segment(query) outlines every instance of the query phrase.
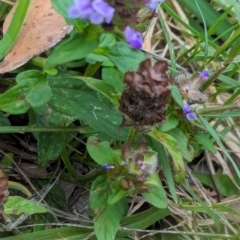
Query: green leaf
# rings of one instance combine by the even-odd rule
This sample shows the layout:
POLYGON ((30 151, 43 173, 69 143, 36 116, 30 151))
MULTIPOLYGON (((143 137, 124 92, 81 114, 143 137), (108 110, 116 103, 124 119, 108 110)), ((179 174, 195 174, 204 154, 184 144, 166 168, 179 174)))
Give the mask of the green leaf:
POLYGON ((184 181, 185 177, 185 170, 184 163, 182 157, 182 155, 177 142, 173 137, 168 134, 159 132, 156 128, 153 128, 153 129, 148 135, 153 138, 160 142, 167 150, 170 154, 172 158, 172 165, 173 170, 174 178, 177 183, 180 183, 184 181))
POLYGON ((216 150, 211 139, 210 139, 208 134, 200 133, 196 133, 194 137, 195 142, 196 141, 204 147, 204 149, 206 149, 215 154, 216 152, 216 150))
POLYGON ((10 114, 21 114, 27 112, 29 108, 29 104, 28 103, 25 99, 24 94, 21 87, 18 85, 16 85, 2 94, 0 96, 0 110, 6 112, 10 114))
POLYGON ((120 188, 118 188, 113 194, 108 197, 108 202, 106 202, 110 205, 116 204, 119 200, 123 198, 129 194, 128 192, 123 190, 120 188))
POLYGON ((8 118, 1 112, 0 113, 0 126, 11 126, 11 124, 8 118))
POLYGON ((158 129, 161 132, 166 132, 174 128, 178 125, 179 121, 177 116, 172 114, 170 115, 168 115, 166 121, 163 125, 159 126, 158 129))
POLYGON ((88 77, 76 77, 81 80, 90 88, 98 92, 99 92, 106 97, 115 105, 119 105, 118 100, 118 92, 109 84, 105 82, 98 79, 96 79, 88 77))
POLYGON ((121 218, 125 210, 125 206, 126 200, 118 201, 115 205, 111 205, 107 204, 109 188, 106 176, 100 176, 95 179, 92 185, 90 195, 89 205, 90 209, 94 214, 94 230, 98 240, 114 240, 118 229, 121 218))
POLYGON ((5 92, 0 96, 0 109, 11 114, 19 114, 24 113, 28 110, 29 106, 36 107, 41 106, 45 104, 51 99, 52 93, 51 89, 48 84, 46 77, 40 72, 35 70, 31 70, 18 74, 16 80, 18 84, 5 92))
POLYGON ((181 93, 180 94, 179 89, 175 86, 170 85, 171 95, 177 104, 182 108, 183 106, 183 101, 181 93))
POLYGON ((123 79, 124 77, 122 73, 118 70, 116 68, 110 67, 104 67, 102 70, 102 77, 103 81, 104 81, 113 86, 118 92, 122 93, 124 89, 123 79))
POLYGON ((191 161, 193 158, 194 150, 190 147, 192 146, 188 145, 188 140, 185 136, 183 132, 179 129, 176 128, 171 130, 168 133, 176 140, 184 158, 188 161, 191 161))
POLYGON ((116 66, 119 70, 120 72, 125 73, 128 71, 134 71, 138 69, 138 67, 139 63, 143 61, 145 59, 145 55, 140 51, 135 50, 131 48, 128 44, 122 42, 118 42, 117 45, 113 46, 114 47, 108 48, 105 52, 104 50, 102 54, 108 57, 116 66))
POLYGON ((98 36, 97 34, 93 34, 90 31, 86 33, 74 33, 69 37, 64 40, 56 46, 48 58, 46 59, 44 68, 47 69, 55 67, 62 64, 70 62, 75 60, 79 60, 85 57, 89 54, 93 52, 93 50, 97 47, 99 43, 98 36))
POLYGON ((19 86, 21 86, 26 99, 28 102, 32 107, 36 107, 41 106, 45 104, 51 99, 52 95, 52 91, 48 83, 46 76, 41 73, 40 71, 34 70, 28 70, 30 71, 23 72, 17 75, 17 76, 16 80, 19 86))
POLYGON ((19 215, 22 213, 26 213, 30 215, 37 213, 43 213, 47 212, 47 209, 44 207, 30 200, 27 200, 19 196, 10 196, 7 201, 4 205, 4 210, 5 214, 19 215))
POLYGON ((104 133, 114 139, 126 140, 128 135, 128 128, 118 129, 122 121, 122 116, 115 106, 103 95, 98 92, 94 91, 88 87, 81 81, 76 80, 73 75, 59 71, 57 75, 53 76, 48 76, 49 84, 52 89, 53 95, 47 105, 33 109, 37 115, 45 117, 49 124, 62 125, 68 125, 75 120, 79 119, 88 124, 94 129, 104 133))
POLYGON ((58 132, 52 133, 54 132, 40 132, 38 138, 39 136, 38 143, 38 156, 39 156, 38 160, 38 164, 40 167, 44 167, 48 161, 53 160, 54 160, 58 157, 66 143, 65 141, 64 143, 58 132))
POLYGON ((116 149, 115 150, 111 149, 109 142, 105 141, 99 143, 97 138, 93 136, 92 136, 88 138, 87 145, 87 149, 89 154, 97 163, 101 165, 106 164, 112 164, 121 163, 121 151, 116 149))
POLYGON ((149 185, 149 188, 147 193, 142 193, 143 198, 148 202, 154 206, 161 209, 163 208, 167 208, 167 196, 165 191, 162 186, 153 186, 149 185))
POLYGON ((116 40, 114 35, 110 33, 102 33, 100 36, 99 43, 100 41, 99 47, 111 47, 115 45, 116 44, 116 40))

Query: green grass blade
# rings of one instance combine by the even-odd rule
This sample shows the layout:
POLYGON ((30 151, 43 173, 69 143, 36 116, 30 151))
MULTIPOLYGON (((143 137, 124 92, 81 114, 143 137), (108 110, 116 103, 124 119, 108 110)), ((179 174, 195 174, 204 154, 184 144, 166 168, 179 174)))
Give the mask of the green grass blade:
POLYGON ((236 172, 239 178, 240 178, 240 172, 238 167, 235 162, 229 154, 227 150, 221 141, 221 140, 216 132, 208 122, 209 121, 205 120, 202 116, 199 116, 199 117, 204 125, 205 125, 206 128, 215 140, 221 149, 230 161, 236 172))
POLYGON ((4 57, 8 52, 11 48, 15 42, 18 35, 20 31, 22 25, 25 18, 30 1, 31 0, 19 0, 18 3, 16 10, 14 14, 11 22, 7 31, 2 39, 1 38, 0 45, 0 60, 4 58, 4 57))

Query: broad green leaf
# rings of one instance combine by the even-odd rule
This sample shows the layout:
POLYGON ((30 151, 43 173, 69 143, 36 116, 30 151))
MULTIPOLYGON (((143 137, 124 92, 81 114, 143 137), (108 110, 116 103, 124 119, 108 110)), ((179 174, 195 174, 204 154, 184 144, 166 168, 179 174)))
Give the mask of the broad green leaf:
POLYGON ((216 152, 216 150, 213 144, 213 141, 210 139, 208 134, 200 133, 196 133, 194 136, 195 141, 196 141, 204 147, 204 149, 206 149, 215 154, 216 152))
POLYGON ((105 141, 99 143, 97 138, 93 136, 92 136, 88 138, 87 145, 87 149, 89 154, 97 163, 101 165, 106 164, 112 164, 121 163, 121 151, 116 149, 115 150, 111 148, 109 142, 105 141))
POLYGON ((97 236, 98 240, 114 240, 122 216, 125 210, 125 204, 126 200, 124 199, 113 205, 107 204, 108 196, 110 191, 106 176, 100 176, 95 179, 92 185, 90 194, 89 203, 89 207, 93 214, 94 212, 94 231, 97 236))
POLYGON ((8 118, 1 112, 0 113, 0 126, 11 126, 11 124, 8 118))
POLYGON ((29 108, 29 104, 26 100, 22 89, 23 88, 18 85, 16 85, 2 94, 0 96, 0 109, 1 111, 6 112, 10 114, 21 114, 27 112, 29 108))
POLYGON ((166 132, 174 128, 178 125, 179 121, 177 116, 172 114, 170 115, 168 115, 166 121, 163 125, 159 126, 158 129, 161 132, 166 132))
POLYGON ((184 134, 183 133, 180 129, 175 128, 175 129, 170 130, 168 133, 176 140, 184 158, 188 161, 191 161, 193 159, 194 149, 193 150, 189 144, 188 146, 188 141, 184 134))
POLYGON ((104 67, 102 70, 102 79, 109 84, 111 84, 118 92, 122 93, 124 89, 123 79, 124 77, 122 73, 118 70, 116 68, 110 67, 104 67))
POLYGON ((58 132, 40 132, 38 138, 38 156, 39 156, 38 160, 38 164, 40 167, 44 167, 48 161, 53 160, 54 160, 58 157, 66 143, 66 142, 63 141, 58 132))
POLYGON ((67 38, 57 45, 52 52, 48 58, 46 59, 44 68, 47 69, 55 67, 62 64, 76 60, 79 60, 85 57, 89 54, 93 52, 93 50, 97 47, 99 43, 98 36, 97 34, 93 34, 91 33, 89 28, 89 32, 83 33, 72 33, 70 37, 67 38))
POLYGON ((114 204, 115 205, 107 205, 107 206, 100 215, 94 218, 94 231, 96 235, 98 240, 115 240, 116 233, 117 233, 120 221, 125 210, 125 206, 124 201, 126 201, 127 200, 123 199, 114 204))
POLYGON ((172 158, 172 166, 174 178, 177 183, 180 183, 184 181, 185 177, 185 170, 184 163, 182 157, 182 155, 177 142, 171 135, 164 133, 160 132, 155 128, 152 129, 152 130, 148 135, 153 138, 160 142, 167 150, 170 154, 172 158))
POLYGON ((116 44, 116 40, 114 35, 110 33, 102 33, 100 36, 99 43, 100 41, 99 47, 111 47, 115 45, 116 44))
POLYGON ((39 71, 35 70, 28 70, 30 71, 23 72, 17 75, 17 76, 16 80, 19 86, 22 87, 23 95, 24 93, 27 102, 33 107, 37 107, 41 106, 45 104, 51 99, 52 95, 52 91, 48 84, 48 82, 46 76, 39 71))
POLYGON ((89 206, 90 214, 96 216, 97 216, 102 213, 105 208, 106 210, 107 205, 108 193, 109 190, 108 187, 107 177, 104 175, 100 176, 98 176, 93 182, 91 188, 89 200, 89 206))
POLYGON ((109 195, 108 200, 107 204, 108 203, 110 205, 116 204, 118 201, 128 195, 130 194, 128 192, 123 190, 120 188, 119 188, 111 195, 109 195))
POLYGON ((1 110, 11 114, 19 114, 24 113, 28 110, 29 106, 36 107, 41 106, 45 104, 51 99, 52 93, 51 89, 48 84, 46 77, 40 72, 35 70, 28 70, 30 71, 23 72, 17 75, 16 82, 17 80, 17 85, 8 90, 1 95, 0 96, 0 108, 1 110))
POLYGON ((131 48, 128 44, 122 42, 118 42, 117 45, 114 46, 103 51, 102 54, 108 57, 116 66, 119 70, 120 72, 125 73, 128 71, 136 71, 138 68, 139 63, 143 61, 145 59, 145 55, 140 51, 135 50, 131 48))
POLYGON ((106 97, 115 105, 119 105, 118 100, 119 97, 117 96, 119 95, 117 91, 109 84, 105 82, 98 79, 96 79, 88 77, 76 77, 81 80, 90 88, 96 91, 97 92, 99 92, 106 97))
POLYGON ((60 72, 55 76, 48 76, 49 84, 52 89, 53 95, 47 105, 32 109, 40 116, 44 116, 49 124, 60 125, 68 125, 75 120, 79 119, 88 124, 94 129, 104 133, 113 139, 126 140, 128 133, 128 128, 126 128, 119 130, 119 127, 122 121, 122 117, 116 106, 111 103, 108 98, 98 92, 94 91, 88 87, 81 81, 71 77, 72 75, 58 71, 60 72))
POLYGON ((162 186, 153 186, 149 185, 149 188, 147 193, 142 193, 143 198, 148 202, 154 206, 161 209, 167 208, 167 196, 165 191, 162 186))
POLYGON ((4 205, 4 210, 5 214, 19 215, 23 213, 26 213, 30 215, 37 213, 43 213, 47 212, 47 209, 44 207, 30 200, 27 200, 19 196, 10 196, 7 201, 4 205))

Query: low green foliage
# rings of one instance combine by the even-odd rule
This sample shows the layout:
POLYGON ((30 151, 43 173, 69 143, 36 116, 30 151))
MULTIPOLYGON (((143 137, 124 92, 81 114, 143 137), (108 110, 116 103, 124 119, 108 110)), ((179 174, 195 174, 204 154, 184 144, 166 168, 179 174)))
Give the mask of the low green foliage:
MULTIPOLYGON (((228 118, 239 118, 239 104, 234 102, 239 96, 240 88, 238 72, 240 50, 239 46, 240 30, 236 17, 239 19, 239 3, 229 0, 231 6, 227 6, 225 1, 216 1, 212 4, 206 0, 176 0, 190 22, 185 21, 174 11, 170 0, 161 5, 162 11, 181 26, 181 34, 196 43, 189 48, 183 47, 176 53, 167 23, 160 12, 158 18, 169 49, 169 80, 161 64, 158 75, 155 67, 140 65, 148 56, 142 51, 133 48, 125 42, 120 24, 107 30, 105 25, 95 25, 85 19, 74 19, 69 17, 67 9, 74 2, 70 0, 52 0, 53 8, 65 18, 66 22, 73 26, 73 31, 49 51, 14 71, 13 82, 0 75, 0 82, 8 87, 0 94, 0 133, 15 133, 32 132, 37 146, 38 166, 53 171, 48 175, 77 184, 82 184, 86 189, 90 189, 89 204, 89 213, 93 222, 78 224, 79 228, 63 227, 41 231, 45 228, 37 223, 49 224, 55 220, 52 212, 63 208, 65 198, 63 192, 59 190, 46 197, 47 203, 55 209, 50 210, 46 207, 18 196, 10 196, 4 206, 4 215, 6 219, 25 213, 33 216, 32 222, 37 225, 28 233, 29 229, 24 228, 23 235, 7 237, 4 239, 29 239, 39 236, 39 239, 90 239, 104 240, 129 239, 137 229, 144 230, 158 221, 177 212, 176 222, 182 210, 191 211, 194 221, 192 230, 189 224, 185 230, 194 231, 198 234, 198 220, 205 217, 204 213, 214 221, 214 228, 209 230, 222 232, 222 223, 219 219, 220 214, 227 212, 237 214, 235 210, 220 203, 213 204, 207 203, 189 187, 187 165, 204 151, 217 154, 216 145, 221 149, 236 172, 233 179, 223 174, 216 174, 213 178, 219 187, 220 193, 225 196, 239 194, 240 170, 223 143, 224 137, 232 128, 226 127, 221 131, 217 128, 228 118), (153 106, 162 106, 162 114, 167 116, 165 123, 142 126, 143 119, 150 114, 140 106, 145 100, 148 108, 160 111, 153 106), (75 160, 71 151, 75 148, 83 153, 77 160, 88 167, 90 173, 81 176, 73 164, 75 160), (128 202, 133 196, 146 202, 143 208, 136 213, 128 215, 132 208, 128 202), (8 115, 19 115, 27 114, 27 126, 11 126, 11 119, 8 115), (209 106, 208 102, 213 102, 223 93, 230 94, 223 105, 209 106), (154 104, 155 91, 160 91, 160 97, 169 92, 170 96, 166 108, 160 104, 166 100, 162 97, 154 104), (181 68, 194 63, 194 72, 190 75, 181 68), (51 163, 61 158, 62 170, 51 163), (201 75, 204 69, 210 69, 206 79, 201 75), (134 95, 121 98, 126 89, 134 95), (216 11, 215 5, 224 7, 222 12, 216 11), (130 104, 125 106, 121 110, 121 100, 130 104), (168 79, 167 86, 153 84, 163 84, 164 78, 168 79), (133 101, 140 103, 134 107, 130 106, 133 101), (128 108, 131 114, 127 115, 124 108, 128 108), (178 194, 184 188, 185 194, 178 194), (58 204, 52 204, 58 198, 58 204), (229 21, 228 16, 236 21, 229 21), (150 94, 151 103, 147 101, 150 94), (210 86, 215 89, 210 91, 210 86)), ((29 2, 20 0, 9 29, 0 41, 0 60, 7 54, 16 40, 25 16, 29 2)), ((200 182, 214 190, 215 186, 208 175, 194 173, 200 182)), ((5 154, 0 164, 4 166, 12 166, 12 154, 5 154)), ((236 234, 236 229, 224 218, 224 222, 230 234, 236 234)), ((37 189, 48 183, 40 180, 33 183, 37 189)), ((0 0, 0 20, 3 14, 1 8, 4 4, 0 0)), ((8 229, 5 225, 1 224, 1 229, 8 229)))

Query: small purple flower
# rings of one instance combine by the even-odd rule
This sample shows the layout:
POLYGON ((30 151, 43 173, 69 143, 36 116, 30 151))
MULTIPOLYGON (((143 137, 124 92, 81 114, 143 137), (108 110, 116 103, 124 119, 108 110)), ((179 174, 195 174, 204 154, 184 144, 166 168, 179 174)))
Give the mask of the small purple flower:
POLYGON ((124 31, 124 33, 126 40, 132 47, 137 49, 141 49, 143 40, 142 35, 140 32, 136 31, 133 29, 127 26, 124 31))
POLYGON ((88 0, 74 0, 74 4, 69 7, 68 9, 68 13, 69 17, 76 18, 80 18, 90 20, 91 23, 96 24, 100 24, 106 21, 106 23, 110 23, 113 17, 115 9, 113 8, 104 1, 102 0, 92 0, 94 1, 88 0))
POLYGON ((114 166, 113 165, 105 164, 103 166, 102 164, 102 169, 105 170, 110 170, 114 169, 114 166))
POLYGON ((185 101, 183 103, 183 112, 187 119, 190 121, 196 120, 197 117, 195 111, 194 113, 190 105, 185 101))
POLYGON ((148 4, 147 2, 146 6, 149 7, 152 11, 156 11, 157 8, 157 4, 160 3, 164 2, 166 0, 148 0, 148 4))
POLYGON ((203 80, 207 80, 209 77, 209 73, 207 71, 203 70, 202 72, 199 72, 199 75, 203 80))

